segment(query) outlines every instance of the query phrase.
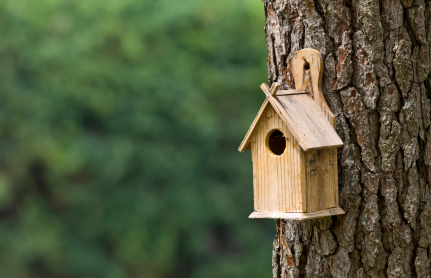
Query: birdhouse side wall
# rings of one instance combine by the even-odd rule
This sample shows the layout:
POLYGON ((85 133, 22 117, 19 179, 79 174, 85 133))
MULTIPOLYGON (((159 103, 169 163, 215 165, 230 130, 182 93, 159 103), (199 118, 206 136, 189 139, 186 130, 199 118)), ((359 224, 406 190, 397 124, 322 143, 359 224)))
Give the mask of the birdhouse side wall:
POLYGON ((269 105, 264 112, 264 114, 257 126, 256 131, 251 140, 251 146, 253 162, 254 200, 254 205, 255 211, 303 212, 305 209, 305 199, 304 190, 306 185, 305 172, 305 153, 287 127, 271 106, 269 105), (268 135, 276 129, 280 130, 285 135, 286 141, 286 148, 283 154, 277 156, 270 151, 268 144, 268 135))
POLYGON ((306 197, 306 211, 309 212, 331 208, 338 207, 338 181, 337 158, 337 148, 328 148, 319 150, 304 152, 306 167, 306 191, 305 189, 306 197))

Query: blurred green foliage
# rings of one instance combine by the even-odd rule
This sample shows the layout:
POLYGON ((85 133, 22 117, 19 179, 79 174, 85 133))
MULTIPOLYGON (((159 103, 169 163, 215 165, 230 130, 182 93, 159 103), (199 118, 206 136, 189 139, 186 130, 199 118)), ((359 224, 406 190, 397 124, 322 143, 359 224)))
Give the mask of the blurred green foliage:
POLYGON ((12 278, 87 277, 120 278, 124 277, 177 278, 271 277, 271 242, 275 233, 273 221, 246 219, 253 209, 251 153, 239 154, 237 148, 264 99, 258 85, 266 80, 266 49, 264 35, 264 14, 261 0, 195 0, 182 1, 118 0, 90 1, 86 0, 2 0, 0 7, 0 277, 12 278))

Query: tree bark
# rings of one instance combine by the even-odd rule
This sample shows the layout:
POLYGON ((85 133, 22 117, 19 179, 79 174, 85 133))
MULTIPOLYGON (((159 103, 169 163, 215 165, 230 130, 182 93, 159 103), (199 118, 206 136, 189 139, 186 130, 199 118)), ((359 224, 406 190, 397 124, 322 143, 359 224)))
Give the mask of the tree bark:
POLYGON ((412 0, 264 0, 266 19, 265 33, 268 50, 268 73, 269 83, 280 82, 285 89, 295 88, 288 68, 290 59, 297 50, 310 47, 319 50, 322 54, 325 68, 323 83, 325 99, 337 119, 337 132, 345 144, 338 152, 340 205, 347 213, 342 216, 301 222, 278 220, 273 252, 273 277, 342 277, 357 278, 430 277, 431 251, 431 145, 430 110, 431 86, 430 77, 431 1, 412 0))

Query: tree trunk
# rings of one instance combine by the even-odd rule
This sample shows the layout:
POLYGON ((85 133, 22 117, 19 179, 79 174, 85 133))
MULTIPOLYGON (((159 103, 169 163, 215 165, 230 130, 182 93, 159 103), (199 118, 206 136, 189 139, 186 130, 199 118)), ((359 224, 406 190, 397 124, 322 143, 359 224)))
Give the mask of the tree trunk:
POLYGON ((264 0, 266 19, 266 40, 269 52, 268 61, 269 83, 280 82, 285 89, 295 87, 288 69, 289 60, 297 50, 310 47, 319 50, 322 54, 325 68, 323 83, 325 98, 337 120, 337 132, 345 144, 338 152, 340 205, 347 213, 343 216, 306 221, 277 221, 277 235, 274 241, 273 260, 273 277, 347 277, 351 278, 370 277, 374 278, 393 277, 430 277, 431 249, 431 148, 430 107, 431 88, 430 79, 431 1, 414 0, 264 0))

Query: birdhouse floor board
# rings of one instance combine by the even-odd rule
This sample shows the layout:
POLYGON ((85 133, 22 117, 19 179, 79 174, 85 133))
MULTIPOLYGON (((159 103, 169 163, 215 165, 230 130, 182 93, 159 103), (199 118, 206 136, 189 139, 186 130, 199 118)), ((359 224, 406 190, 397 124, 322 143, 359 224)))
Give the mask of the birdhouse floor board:
POLYGON ((339 207, 332 208, 318 211, 303 213, 300 212, 294 213, 283 212, 271 211, 262 212, 256 211, 250 214, 249 218, 256 219, 262 218, 263 219, 282 219, 299 220, 303 220, 319 218, 325 217, 345 214, 344 210, 339 207))

